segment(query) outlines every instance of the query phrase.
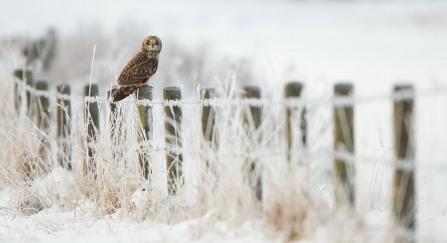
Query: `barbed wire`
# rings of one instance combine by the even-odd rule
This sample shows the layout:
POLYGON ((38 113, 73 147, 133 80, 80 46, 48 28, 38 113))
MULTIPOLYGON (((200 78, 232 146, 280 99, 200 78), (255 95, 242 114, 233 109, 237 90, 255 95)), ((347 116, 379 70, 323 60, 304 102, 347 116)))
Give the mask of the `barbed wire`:
MULTIPOLYGON (((141 100, 127 99, 123 100, 118 104, 132 104, 152 107, 155 106, 182 106, 197 105, 217 107, 235 106, 239 105, 260 106, 282 106, 288 108, 305 107, 310 108, 327 105, 332 105, 338 107, 349 107, 358 104, 363 104, 386 100, 401 101, 414 99, 417 97, 430 97, 434 95, 438 95, 447 94, 447 87, 440 87, 421 91, 405 90, 392 93, 388 93, 366 96, 341 96, 319 100, 304 98, 286 98, 278 100, 267 99, 239 98, 223 98, 201 99, 196 99, 192 98, 179 100, 141 100)), ((75 95, 69 95, 51 91, 37 90, 33 87, 27 85, 15 76, 14 81, 26 91, 36 96, 42 96, 48 98, 52 98, 71 101, 78 100, 90 103, 104 104, 105 103, 112 103, 112 98, 108 98, 104 96, 96 96, 92 97, 75 95)))
MULTIPOLYGON (((291 98, 280 100, 261 99, 221 98, 206 99, 158 100, 153 101, 149 100, 137 100, 127 99, 120 102, 124 103, 140 105, 152 107, 155 106, 179 106, 198 105, 218 107, 241 105, 257 106, 274 105, 283 106, 288 108, 305 107, 312 107, 326 105, 333 105, 337 107, 345 107, 352 106, 356 104, 371 103, 378 101, 388 100, 399 101, 414 99, 416 97, 429 97, 436 95, 447 94, 447 87, 440 87, 440 88, 425 90, 417 92, 411 90, 368 96, 335 97, 323 100, 308 100, 300 98, 291 98)), ((304 154, 299 156, 303 159, 329 160, 333 160, 337 159, 342 160, 349 164, 361 163, 370 164, 380 163, 404 170, 413 170, 417 167, 429 168, 436 170, 447 171, 447 162, 437 162, 425 163, 420 160, 403 160, 367 157, 363 157, 344 152, 337 151, 332 153, 319 154, 304 152, 304 154)), ((47 98, 54 98, 64 100, 78 100, 93 103, 110 103, 113 99, 102 96, 89 97, 61 94, 57 92, 38 90, 27 85, 19 79, 15 78, 15 82, 26 91, 31 93, 36 96, 43 96, 47 98)), ((206 154, 206 151, 198 150, 186 150, 182 148, 175 148, 167 146, 163 147, 155 147, 139 144, 134 152, 143 153, 157 153, 162 152, 176 154, 176 155, 185 153, 190 154, 206 154)), ((250 159, 272 156, 286 156, 293 155, 295 152, 287 151, 274 151, 264 150, 259 153, 254 154, 246 153, 235 153, 219 154, 219 156, 229 156, 246 157, 250 159)), ((89 143, 86 146, 91 149, 97 145, 89 143)), ((59 141, 57 142, 69 143, 70 139, 66 139, 59 141)))
MULTIPOLYGON (((292 150, 261 150, 253 152, 239 151, 241 152, 233 152, 214 150, 207 150, 199 149, 195 150, 187 149, 181 147, 161 146, 154 146, 142 143, 138 143, 132 146, 120 145, 113 145, 112 148, 115 151, 132 151, 136 153, 151 155, 158 153, 169 153, 174 155, 187 154, 200 156, 205 159, 211 157, 216 161, 230 157, 243 158, 251 161, 256 160, 263 160, 266 164, 270 158, 284 157, 285 160, 290 156, 294 156, 294 161, 331 161, 338 160, 343 161, 347 164, 355 166, 360 163, 366 165, 374 165, 378 164, 387 166, 394 169, 399 169, 405 171, 413 171, 423 169, 435 170, 441 172, 447 171, 447 161, 440 160, 436 161, 425 159, 406 159, 386 158, 385 156, 375 157, 362 156, 350 153, 346 151, 329 151, 324 153, 310 152, 302 149, 299 153, 292 150)), ((87 148, 95 148, 95 143, 88 143, 87 148)))

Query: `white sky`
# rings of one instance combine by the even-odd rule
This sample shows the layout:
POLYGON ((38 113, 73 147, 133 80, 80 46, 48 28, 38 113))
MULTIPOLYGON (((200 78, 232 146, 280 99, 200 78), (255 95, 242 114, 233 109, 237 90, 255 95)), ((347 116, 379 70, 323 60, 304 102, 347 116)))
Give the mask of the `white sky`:
MULTIPOLYGON (((390 91, 396 81, 408 80, 413 82, 418 90, 442 86, 447 87, 447 2, 363 2, 317 3, 296 1, 212 1, 200 0, 184 2, 176 1, 94 1, 82 0, 69 2, 52 0, 43 1, 19 0, 0 3, 0 35, 42 35, 48 26, 55 26, 63 34, 68 34, 82 24, 99 23, 110 34, 123 20, 146 27, 152 33, 142 33, 142 37, 155 34, 160 37, 175 37, 188 48, 192 46, 196 48, 206 42, 210 43, 218 55, 247 56, 271 65, 273 81, 297 78, 311 84, 323 76, 329 82, 348 80, 355 82, 355 92, 359 95, 381 94, 390 91), (284 68, 292 64, 297 69, 289 77, 284 72, 284 68)), ((447 111, 447 98, 434 98, 417 101, 418 111, 417 129, 418 145, 417 156, 426 162, 446 159, 447 111)), ((379 131, 384 138, 384 148, 392 147, 391 128, 391 103, 366 106, 356 109, 357 147, 359 154, 377 154, 377 150, 382 148, 377 138, 379 131)), ((439 195, 438 199, 430 199, 436 212, 440 211, 438 204, 444 207, 446 195, 439 195)), ((433 175, 424 176, 428 181, 433 175)), ((437 188, 436 195, 443 194, 437 188)), ((444 174, 435 174, 444 178, 444 174)))
POLYGON ((356 82, 362 81, 365 90, 378 85, 377 80, 382 80, 380 89, 388 90, 391 83, 397 80, 414 80, 419 87, 430 87, 435 84, 447 84, 447 2, 425 3, 386 2, 376 3, 371 2, 321 3, 285 1, 193 1, 188 2, 166 1, 59 1, 51 0, 41 1, 23 0, 19 1, 2 2, 0 10, 0 32, 1 36, 15 34, 41 35, 47 26, 56 26, 62 34, 68 33, 81 24, 98 23, 109 32, 125 20, 146 27, 154 33, 142 33, 142 35, 173 36, 185 43, 185 47, 201 45, 205 42, 211 43, 213 48, 219 53, 231 56, 248 56, 267 60, 272 63, 274 75, 278 76, 283 73, 280 67, 292 64, 299 68, 295 75, 304 80, 313 80, 322 75, 329 80, 352 80, 356 82))

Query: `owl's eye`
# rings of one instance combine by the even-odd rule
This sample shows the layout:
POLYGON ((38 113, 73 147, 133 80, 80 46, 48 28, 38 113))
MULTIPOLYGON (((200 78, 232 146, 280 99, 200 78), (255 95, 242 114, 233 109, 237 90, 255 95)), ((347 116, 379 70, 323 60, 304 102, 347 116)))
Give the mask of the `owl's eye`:
POLYGON ((155 45, 158 45, 158 41, 157 42, 156 40, 155 45))
POLYGON ((147 45, 150 45, 151 44, 149 40, 147 43, 147 45))

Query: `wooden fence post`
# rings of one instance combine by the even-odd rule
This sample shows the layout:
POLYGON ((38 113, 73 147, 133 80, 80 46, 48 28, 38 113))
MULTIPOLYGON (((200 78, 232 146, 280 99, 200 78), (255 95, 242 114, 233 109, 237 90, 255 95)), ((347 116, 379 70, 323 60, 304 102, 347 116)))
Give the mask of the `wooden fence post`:
POLYGON ((118 125, 118 114, 116 114, 116 110, 117 108, 116 104, 112 101, 109 99, 111 99, 111 95, 118 89, 118 86, 112 86, 110 90, 109 91, 108 89, 106 94, 109 101, 110 113, 109 118, 111 134, 111 138, 113 141, 117 134, 120 130, 121 128, 119 123, 118 125))
MULTIPOLYGON (((334 152, 345 152, 350 155, 354 155, 354 109, 353 104, 334 104, 334 152)), ((354 206, 355 197, 354 182, 354 167, 352 163, 354 161, 344 158, 340 158, 344 156, 336 156, 334 162, 335 177, 334 186, 335 201, 337 206, 349 205, 354 206)), ((334 90, 334 98, 348 98, 353 96, 353 85, 349 83, 340 83, 335 85, 334 90)))
MULTIPOLYGON (((248 137, 252 138, 254 143, 260 143, 261 135, 257 136, 259 131, 255 131, 260 127, 262 120, 262 106, 253 105, 249 105, 244 113, 244 121, 248 135, 248 137)), ((261 172, 262 167, 259 167, 259 161, 256 159, 248 159, 247 162, 249 170, 248 173, 248 180, 251 187, 255 190, 255 194, 256 198, 260 201, 262 200, 262 177, 261 172)), ((261 89, 257 86, 245 86, 244 89, 245 92, 243 98, 250 99, 261 99, 261 89)))
MULTIPOLYGON (((395 173, 393 193, 393 205, 395 218, 398 225, 407 229, 410 233, 414 234, 416 223, 416 205, 415 182, 415 178, 414 159, 415 155, 413 123, 414 89, 412 85, 399 85, 394 88, 396 98, 402 98, 394 101, 394 148, 398 164, 396 164, 395 173)), ((407 241, 408 242, 414 242, 414 238, 407 241)))
MULTIPOLYGON (((207 143, 206 146, 212 147, 217 145, 216 141, 213 136, 214 135, 215 123, 215 113, 214 108, 209 105, 205 106, 206 105, 202 105, 201 126, 202 130, 202 134, 205 142, 207 143)), ((216 97, 216 93, 214 88, 203 88, 201 91, 201 96, 202 100, 205 100, 212 99, 216 97)))
MULTIPOLYGON (((149 163, 150 163, 149 151, 144 151, 148 149, 144 147, 144 145, 149 146, 148 141, 152 140, 152 126, 153 122, 152 107, 142 104, 138 104, 138 112, 140 120, 142 127, 142 131, 138 135, 138 141, 140 144, 139 163, 141 172, 143 177, 148 180, 151 172, 149 163)), ((140 101, 144 100, 148 100, 152 101, 153 97, 153 87, 140 87, 137 92, 137 99, 140 101)))
POLYGON ((97 101, 89 100, 95 98, 99 93, 99 89, 98 84, 92 84, 90 85, 84 85, 84 96, 88 99, 85 103, 85 122, 87 125, 87 141, 86 139, 87 147, 87 151, 86 158, 84 166, 84 173, 86 174, 89 172, 96 173, 96 162, 94 158, 94 148, 95 144, 99 131, 99 109, 97 101))
MULTIPOLYGON (((166 117, 165 124, 165 140, 166 146, 175 150, 179 150, 182 148, 182 144, 180 136, 181 132, 182 110, 180 106, 176 105, 166 105, 164 109, 166 117)), ((184 184, 183 171, 183 157, 182 153, 168 149, 166 153, 166 165, 168 173, 168 189, 169 195, 176 195, 178 192, 179 186, 184 184)), ((181 89, 175 86, 172 86, 164 88, 164 101, 174 100, 179 101, 181 100, 181 89)))
MULTIPOLYGON (((287 99, 297 99, 301 96, 301 92, 304 85, 300 82, 290 82, 285 86, 284 97, 287 99)), ((293 141, 294 141, 291 127, 291 117, 292 111, 297 108, 286 107, 286 133, 288 141, 288 161, 291 161, 291 152, 293 145, 293 141)), ((300 126, 301 132, 301 139, 302 147, 305 147, 306 145, 307 125, 305 117, 306 111, 305 107, 302 107, 301 116, 300 126)))
MULTIPOLYGON (((216 92, 214 88, 202 88, 200 94, 202 102, 201 113, 201 132, 202 137, 201 146, 203 150, 208 151, 212 153, 216 151, 218 146, 217 138, 215 133, 215 129, 216 117, 215 110, 209 103, 205 105, 205 103, 212 99, 216 97, 216 92)), ((216 187, 215 180, 209 178, 209 172, 211 172, 213 176, 212 178, 217 179, 217 173, 215 168, 215 164, 212 164, 212 162, 209 155, 204 158, 205 165, 204 169, 202 173, 200 173, 201 176, 200 183, 198 186, 199 198, 200 202, 204 202, 206 193, 205 186, 209 186, 214 190, 216 187)))
MULTIPOLYGON (((33 71, 29 70, 17 69, 14 72, 14 77, 22 81, 22 86, 34 87, 33 71)), ((20 112, 22 104, 22 101, 24 97, 22 97, 22 87, 17 83, 15 83, 15 107, 18 112, 20 112)), ((32 96, 30 90, 26 91, 26 105, 28 117, 32 115, 32 113, 31 100, 32 96)))
POLYGON ((60 165, 64 168, 68 170, 72 170, 72 156, 70 138, 71 132, 71 128, 70 121, 72 113, 71 101, 67 98, 61 96, 71 96, 71 88, 69 84, 64 83, 57 86, 57 90, 60 96, 57 100, 58 105, 57 110, 57 137, 58 149, 58 161, 60 165))
MULTIPOLYGON (((38 128, 48 135, 50 130, 49 127, 49 123, 50 115, 49 110, 50 102, 48 96, 42 95, 37 95, 36 99, 37 115, 37 119, 36 124, 38 128)), ((47 159, 48 155, 51 151, 51 146, 47 138, 41 139, 41 144, 39 150, 39 157, 44 161, 47 159)), ((48 80, 40 80, 35 83, 35 89, 39 91, 49 91, 49 84, 48 80)))

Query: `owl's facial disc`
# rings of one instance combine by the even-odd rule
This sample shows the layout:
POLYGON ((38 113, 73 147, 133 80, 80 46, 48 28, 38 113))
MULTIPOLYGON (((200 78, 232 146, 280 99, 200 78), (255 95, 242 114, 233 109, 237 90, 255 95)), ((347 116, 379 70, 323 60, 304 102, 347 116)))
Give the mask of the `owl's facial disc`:
POLYGON ((144 48, 149 51, 159 51, 161 48, 161 42, 159 38, 151 36, 152 37, 148 37, 144 40, 143 45, 144 48))

